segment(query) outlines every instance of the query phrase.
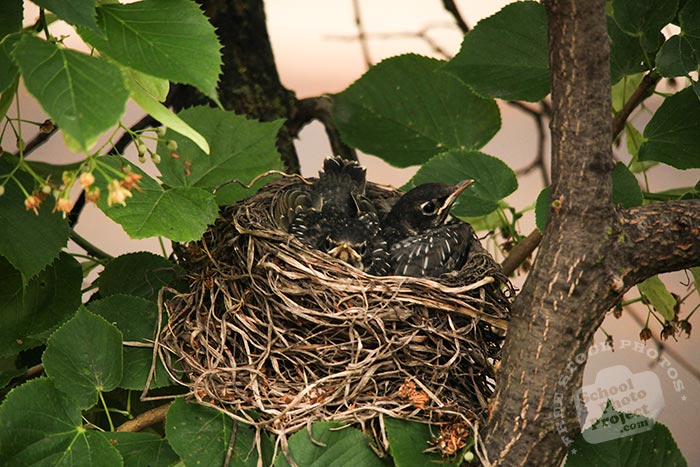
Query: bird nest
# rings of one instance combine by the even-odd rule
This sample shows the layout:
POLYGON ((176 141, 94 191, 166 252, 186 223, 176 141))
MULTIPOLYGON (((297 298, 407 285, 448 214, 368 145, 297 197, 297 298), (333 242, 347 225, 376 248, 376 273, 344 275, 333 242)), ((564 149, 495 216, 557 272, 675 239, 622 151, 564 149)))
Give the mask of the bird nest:
MULTIPOLYGON (((187 245, 180 257, 189 277, 189 291, 176 295, 163 305, 168 320, 157 340, 157 350, 173 378, 187 387, 198 402, 225 410, 232 418, 278 435, 284 448, 288 434, 321 419, 351 423, 373 432, 379 449, 387 448, 381 417, 393 417, 447 427, 484 420, 494 388, 494 370, 509 315, 510 284, 497 265, 475 237, 467 263, 461 271, 435 279, 396 276, 374 277, 319 251, 312 250, 276 226, 270 208, 283 191, 301 182, 297 179, 277 179, 252 197, 223 209, 221 218, 206 232, 201 241, 187 245)), ((377 206, 380 215, 388 210, 400 193, 368 183, 367 195, 377 206)))

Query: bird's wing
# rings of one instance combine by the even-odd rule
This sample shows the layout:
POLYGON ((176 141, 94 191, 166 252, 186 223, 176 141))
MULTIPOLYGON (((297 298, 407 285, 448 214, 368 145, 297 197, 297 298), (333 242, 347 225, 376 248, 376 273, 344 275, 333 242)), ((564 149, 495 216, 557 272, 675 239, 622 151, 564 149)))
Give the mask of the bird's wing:
POLYGON ((415 277, 438 277, 442 274, 460 269, 464 264, 468 255, 471 238, 473 231, 468 224, 461 222, 444 225, 415 236, 409 237, 394 244, 390 250, 390 263, 394 274, 415 277))
POLYGON ((289 232, 292 225, 296 217, 302 212, 311 208, 312 204, 312 197, 310 189, 306 186, 300 185, 294 185, 278 194, 276 198, 271 205, 272 209, 272 216, 280 229, 289 232))

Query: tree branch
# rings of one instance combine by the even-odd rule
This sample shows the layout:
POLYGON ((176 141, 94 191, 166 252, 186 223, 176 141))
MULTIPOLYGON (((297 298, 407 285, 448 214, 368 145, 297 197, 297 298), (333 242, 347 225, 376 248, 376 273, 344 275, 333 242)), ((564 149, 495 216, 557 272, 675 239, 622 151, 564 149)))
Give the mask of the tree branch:
POLYGON ((448 11, 451 14, 460 30, 461 30, 463 34, 466 34, 470 29, 466 22, 465 22, 458 9, 458 8, 453 0, 442 0, 443 6, 447 12, 448 11))
POLYGON ((645 75, 637 88, 633 93, 620 111, 615 114, 612 123, 612 127, 613 141, 621 132, 625 126, 627 119, 636 108, 647 98, 651 95, 656 85, 660 79, 660 76, 655 72, 651 71, 645 75))
POLYGON ((644 206, 621 210, 617 214, 617 220, 613 225, 617 226, 612 236, 611 255, 609 261, 610 272, 621 271, 620 279, 624 280, 625 290, 653 275, 693 267, 700 265, 700 206, 700 199, 649 204, 644 206))
POLYGON ((362 22, 360 9, 359 0, 353 0, 352 2, 354 18, 355 24, 358 32, 358 36, 359 42, 361 46, 362 55, 366 66, 368 68, 372 66, 372 62, 367 41, 367 36, 362 22))
POLYGON ((142 413, 137 416, 133 419, 125 422, 116 429, 117 432, 138 432, 148 427, 164 421, 166 415, 171 403, 167 403, 142 413))
MULTIPOLYGON (((39 147, 49 140, 57 131, 57 127, 54 125, 49 132, 40 132, 29 141, 25 145, 23 149, 23 153, 25 157, 30 154, 39 147)), ((15 152, 15 157, 19 157, 19 152, 15 152)))
POLYGON ((517 268, 528 258, 537 247, 542 239, 542 235, 538 229, 535 229, 524 239, 512 248, 509 254, 501 264, 502 269, 504 274, 508 276, 514 273, 517 268))
POLYGON ((343 142, 333 120, 332 111, 332 100, 325 96, 300 99, 295 107, 288 123, 288 127, 291 135, 297 137, 302 128, 312 120, 317 120, 323 124, 334 155, 339 155, 348 160, 358 160, 356 151, 343 142))

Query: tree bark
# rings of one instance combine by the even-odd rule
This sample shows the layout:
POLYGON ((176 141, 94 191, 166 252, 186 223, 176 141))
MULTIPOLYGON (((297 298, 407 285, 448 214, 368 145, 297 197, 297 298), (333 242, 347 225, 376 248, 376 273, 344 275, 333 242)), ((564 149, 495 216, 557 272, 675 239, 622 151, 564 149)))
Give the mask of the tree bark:
POLYGON ((605 314, 629 287, 654 274, 700 264, 700 201, 661 203, 627 210, 617 209, 611 203, 611 176, 612 172, 609 46, 606 29, 604 0, 549 0, 545 2, 548 14, 550 68, 552 79, 552 200, 547 227, 535 261, 521 292, 513 303, 513 315, 504 345, 503 360, 498 373, 497 390, 484 436, 490 463, 495 466, 558 466, 579 429, 572 397, 581 384, 586 353, 605 314))
MULTIPOLYGON (((223 66, 219 90, 219 97, 224 108, 263 121, 270 121, 282 118, 288 121, 293 114, 296 102, 294 93, 286 89, 280 82, 267 29, 263 0, 198 0, 215 28, 223 47, 223 66)), ((177 110, 190 106, 208 103, 208 99, 192 87, 184 85, 175 85, 167 102, 177 110)), ((292 134, 287 127, 283 126, 279 133, 277 145, 287 171, 291 173, 299 173, 299 161, 294 147, 292 134)))

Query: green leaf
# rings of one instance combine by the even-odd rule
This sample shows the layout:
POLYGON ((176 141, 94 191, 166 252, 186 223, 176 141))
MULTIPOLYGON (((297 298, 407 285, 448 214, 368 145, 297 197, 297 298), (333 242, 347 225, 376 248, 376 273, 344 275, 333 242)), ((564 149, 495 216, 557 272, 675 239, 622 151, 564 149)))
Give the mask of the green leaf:
POLYGON ((83 150, 87 151, 101 133, 115 124, 124 112, 128 93, 118 67, 104 60, 74 51, 25 34, 14 49, 14 56, 21 70, 26 87, 63 132, 78 143, 83 150))
MULTIPOLYGON (((134 239, 161 236, 180 242, 199 239, 209 224, 214 222, 218 214, 218 208, 213 194, 196 187, 179 187, 166 190, 137 167, 133 167, 132 171, 144 177, 139 183, 140 191, 132 190, 133 197, 128 199, 126 206, 116 204, 112 206, 108 206, 107 183, 102 177, 97 177, 97 184, 104 194, 98 202, 98 207, 110 218, 121 225, 129 236, 134 239)), ((125 160, 112 156, 103 158, 103 162, 112 165, 116 170, 123 163, 127 163, 125 160)))
MULTIPOLYGON (((262 122, 248 119, 232 112, 201 106, 184 110, 178 115, 186 122, 198 131, 210 142, 211 153, 207 155, 190 141, 170 131, 166 133, 165 139, 173 139, 178 145, 176 152, 180 158, 164 156, 159 168, 162 174, 161 178, 164 184, 177 187, 185 186, 202 188, 210 192, 221 183, 235 179, 248 183, 256 176, 270 170, 284 170, 276 145, 277 134, 284 121, 262 122)), ((261 186, 270 180, 262 180, 250 189, 245 189, 234 183, 228 184, 217 191, 216 200, 219 205, 232 204, 241 199, 252 195, 261 186)), ((159 143, 158 151, 162 154, 170 153, 163 143, 159 143)))
POLYGON ((60 19, 74 26, 84 26, 92 29, 97 30, 96 11, 97 0, 33 0, 37 5, 54 13, 60 19))
POLYGON ((156 434, 143 432, 106 432, 102 434, 108 442, 118 450, 124 461, 124 467, 168 467, 173 465, 180 460, 168 444, 167 441, 156 434))
POLYGON ((534 2, 512 2, 494 15, 479 22, 464 38, 460 51, 448 64, 445 69, 470 86, 477 94, 487 97, 495 97, 507 100, 523 100, 533 102, 541 100, 550 92, 550 79, 548 66, 547 18, 544 5, 534 2))
POLYGON ((625 208, 641 206, 643 198, 640 186, 636 178, 622 162, 618 162, 615 166, 612 173, 612 200, 613 204, 618 204, 625 208))
POLYGON ((498 229, 509 225, 505 219, 497 209, 491 213, 484 216, 472 217, 466 216, 461 216, 460 218, 471 225, 476 232, 485 231, 494 231, 498 229))
POLYGON ((55 379, 56 387, 74 399, 83 410, 92 407, 97 402, 98 392, 107 392, 117 388, 122 376, 122 335, 117 328, 100 317, 81 307, 73 318, 58 329, 49 339, 42 359, 47 375, 55 379))
MULTIPOLYGON (((14 82, 6 89, 2 93, 0 96, 0 120, 4 119, 7 112, 9 108, 12 103, 17 92, 19 81, 19 77, 16 77, 14 82)), ((0 156, 3 156, 9 153, 0 153, 0 156)))
POLYGON ((624 76, 639 73, 645 70, 644 61, 644 52, 638 39, 629 35, 622 31, 612 17, 606 17, 608 34, 611 39, 610 61, 611 63, 611 83, 617 83, 624 76))
POLYGON ((20 31, 22 29, 23 15, 23 0, 4 0, 2 3, 2 15, 0 15, 0 41, 7 35, 20 31))
POLYGON ((219 43, 214 28, 195 2, 188 0, 143 0, 135 3, 104 5, 98 8, 98 22, 104 37, 89 30, 80 30, 81 36, 103 54, 125 65, 148 74, 174 82, 193 85, 209 98, 218 103, 217 84, 222 62, 219 43))
MULTIPOLYGON (((15 268, 21 271, 26 279, 31 278, 56 259, 60 251, 67 245, 70 230, 66 220, 62 218, 60 214, 51 212, 53 207, 51 201, 47 200, 39 207, 37 216, 33 211, 25 209, 24 202, 25 197, 15 183, 10 182, 5 185, 5 193, 0 199, 0 256, 6 257, 15 268)), ((15 167, 10 163, 9 158, 3 155, 0 159, 0 174, 9 174, 15 167)), ((19 172, 14 176, 28 191, 32 191, 33 181, 23 173, 19 172)))
POLYGON ((696 293, 697 291, 699 298, 700 296, 700 267, 695 267, 690 269, 692 275, 694 280, 695 287, 696 293))
MULTIPOLYGON (((88 310, 93 313, 104 318, 108 322, 116 326, 122 333, 124 341, 139 342, 146 344, 151 344, 154 338, 158 310, 155 303, 136 297, 128 295, 113 295, 106 298, 88 303, 88 310)), ((141 348, 125 346, 123 350, 123 374, 119 386, 126 389, 139 390, 144 389, 152 363, 153 352, 152 348, 141 348)), ((161 361, 157 358, 155 376, 150 385, 151 390, 170 385, 169 377, 161 361)))
MULTIPOLYGON (((177 398, 168 410, 165 427, 168 441, 174 450, 182 459, 186 465, 195 465, 199 467, 219 467, 223 464, 230 441, 234 421, 222 412, 205 406, 187 403, 183 398, 177 398)), ((256 467, 258 458, 257 451, 254 446, 255 428, 239 423, 237 429, 230 465, 234 467, 256 467)), ((265 458, 262 465, 270 465, 270 458, 265 458)), ((267 438, 263 435, 263 442, 267 442, 267 438)))
POLYGON ((695 52, 696 58, 700 59, 700 2, 694 1, 687 1, 681 9, 678 16, 681 29, 681 34, 687 41, 695 52))
POLYGON ((10 392, 0 409, 0 459, 8 466, 118 467, 123 465, 121 457, 118 452, 100 433, 83 428, 80 409, 75 403, 58 390, 51 378, 39 378, 28 382, 10 392))
POLYGON ((450 466, 455 466, 459 464, 458 459, 453 462, 448 462, 435 452, 426 453, 425 450, 431 447, 433 437, 430 426, 426 424, 390 418, 386 418, 385 423, 386 431, 389 442, 392 457, 397 467, 429 467, 438 465, 447 467, 450 466))
MULTIPOLYGON (((169 109, 160 103, 163 89, 158 89, 157 79, 129 69, 126 73, 126 85, 130 92, 132 99, 145 111, 162 124, 166 126, 171 130, 176 132, 184 136, 193 142, 206 154, 210 153, 209 144, 203 136, 169 109)), ((169 84, 165 80, 164 84, 169 84)))
POLYGON ((612 106, 614 111, 618 112, 621 110, 637 88, 643 79, 643 74, 641 73, 634 75, 626 75, 612 87, 612 106))
POLYGON ((551 202, 551 186, 546 186, 540 193, 537 198, 536 203, 535 211, 536 225, 538 229, 541 233, 544 233, 548 219, 549 214, 549 210, 551 202))
POLYGON ((658 276, 653 276, 636 285, 638 290, 649 302, 666 320, 671 321, 673 320, 676 314, 674 310, 676 303, 675 299, 658 276))
POLYGON ((500 128, 500 113, 494 100, 482 99, 471 92, 469 88, 449 74, 442 72, 441 61, 416 55, 403 55, 385 60, 374 66, 347 89, 334 97, 334 118, 344 141, 368 153, 376 155, 393 165, 401 167, 421 164, 436 154, 452 149, 478 149, 485 145, 500 128))
POLYGON ((613 0, 613 6, 614 18, 622 30, 631 35, 639 37, 644 36, 655 36, 665 26, 675 18, 678 7, 678 0, 613 0))
POLYGON ((19 351, 31 348, 44 341, 49 331, 70 317, 81 304, 82 272, 79 263, 68 254, 62 253, 53 263, 36 275, 23 286, 24 282, 22 275, 4 258, 0 257, 0 314, 2 321, 0 328, 0 355, 16 355, 19 351))
POLYGON ((670 77, 685 76, 698 69, 698 61, 690 44, 684 36, 678 35, 674 35, 667 40, 662 46, 656 56, 656 69, 659 74, 664 77, 670 77))
POLYGON ((19 69, 16 64, 11 55, 17 42, 22 38, 22 33, 16 33, 3 38, 0 43, 0 93, 1 93, 10 88, 17 79, 19 74, 19 69))
POLYGON ((700 145, 700 101, 691 88, 687 88, 665 99, 645 128, 644 133, 645 142, 640 146, 638 161, 656 161, 663 162, 679 169, 700 168, 700 153, 698 149, 700 145))
POLYGON ((430 182, 455 183, 468 179, 474 179, 475 183, 462 194, 453 209, 453 214, 460 217, 474 217, 488 214, 498 208, 498 201, 514 192, 518 186, 516 175, 506 164, 499 159, 477 151, 470 151, 456 150, 437 155, 424 164, 407 184, 407 188, 430 182))
POLYGON ((155 77, 128 67, 122 67, 122 71, 126 79, 126 84, 131 92, 134 87, 142 92, 146 93, 150 98, 158 102, 164 102, 170 89, 170 84, 168 80, 155 77))
POLYGON ((632 157, 632 158, 629 164, 629 168, 632 173, 638 173, 643 172, 656 165, 659 163, 655 161, 644 161, 642 162, 638 161, 638 157, 639 149, 643 141, 643 135, 631 124, 626 122, 625 129, 625 135, 627 151, 632 157))
POLYGON ((169 284, 182 272, 180 268, 165 258, 149 252, 136 252, 122 255, 110 261, 101 274, 97 282, 102 296, 109 296, 115 294, 124 294, 139 297, 156 302, 161 288, 169 284))
MULTIPOLYGON (((297 465, 307 467, 386 467, 386 463, 379 458, 371 449, 362 433, 358 430, 337 422, 316 422, 311 427, 311 434, 306 430, 301 430, 289 438, 289 454, 297 465)), ((284 455, 279 455, 275 460, 275 467, 287 467, 291 466, 284 455)))
POLYGON ((687 467, 687 463, 683 457, 667 427, 660 423, 636 414, 621 413, 614 410, 609 404, 603 414, 594 424, 579 435, 570 447, 565 467, 587 467, 594 466, 617 467, 687 467), (601 442, 590 442, 591 437, 603 435, 607 441, 601 442))

